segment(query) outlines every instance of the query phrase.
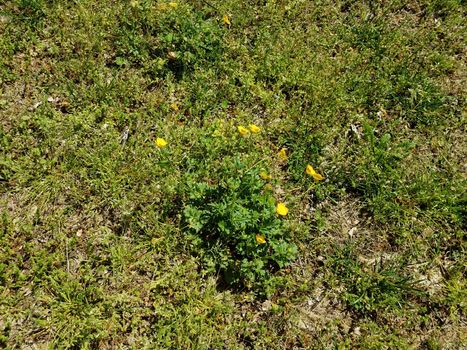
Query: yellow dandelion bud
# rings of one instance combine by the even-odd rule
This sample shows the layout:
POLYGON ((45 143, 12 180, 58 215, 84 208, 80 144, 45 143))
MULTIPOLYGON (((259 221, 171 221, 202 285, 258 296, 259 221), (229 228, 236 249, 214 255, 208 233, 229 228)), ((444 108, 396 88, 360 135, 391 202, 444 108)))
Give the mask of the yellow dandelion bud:
POLYGON ((323 176, 315 171, 313 167, 311 165, 307 165, 306 169, 306 173, 314 178, 314 180, 319 181, 324 180, 324 176, 323 176))
POLYGON ((265 244, 266 242, 265 236, 260 234, 256 234, 256 242, 259 244, 265 244))
POLYGON ((253 124, 251 124, 250 123, 249 128, 252 133, 258 133, 262 130, 259 127, 253 124))
POLYGON ((273 189, 272 185, 269 183, 268 183, 264 186, 264 190, 268 191, 272 191, 273 189))
POLYGON ((155 142, 155 145, 156 143, 157 147, 162 148, 166 147, 168 143, 167 142, 167 141, 162 138, 160 138, 158 137, 155 142))
POLYGON ((231 24, 230 20, 228 16, 229 15, 224 15, 222 19, 224 24, 230 26, 231 24))
POLYGON ((280 202, 279 202, 276 207, 276 211, 278 215, 285 216, 288 214, 288 209, 284 203, 280 202))
POLYGON ((242 136, 246 136, 249 132, 249 130, 242 126, 238 126, 238 130, 239 132, 242 136))
POLYGON ((286 148, 282 148, 277 154, 277 155, 281 160, 286 161, 288 157, 287 155, 286 148))
POLYGON ((262 171, 259 173, 259 177, 260 175, 261 179, 266 180, 271 180, 272 178, 272 176, 268 174, 266 173, 268 172, 262 171))

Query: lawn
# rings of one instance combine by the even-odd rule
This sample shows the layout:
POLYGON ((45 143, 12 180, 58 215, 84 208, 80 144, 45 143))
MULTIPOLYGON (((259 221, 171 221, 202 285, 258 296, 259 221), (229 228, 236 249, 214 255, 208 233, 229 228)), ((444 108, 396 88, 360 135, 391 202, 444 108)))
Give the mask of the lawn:
POLYGON ((185 0, 174 2, 148 0, 4 0, 0 2, 0 349, 458 349, 467 347, 466 170, 466 7, 462 0, 321 1, 292 0, 185 0))

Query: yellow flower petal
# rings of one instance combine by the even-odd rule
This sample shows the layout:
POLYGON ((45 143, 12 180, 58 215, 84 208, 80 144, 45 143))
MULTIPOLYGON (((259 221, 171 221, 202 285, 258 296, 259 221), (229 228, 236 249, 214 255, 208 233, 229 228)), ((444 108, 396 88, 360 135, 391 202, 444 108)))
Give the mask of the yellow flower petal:
POLYGON ((238 126, 238 130, 239 132, 242 136, 246 136, 249 132, 249 130, 242 126, 238 126))
POLYGON ((259 127, 253 124, 251 124, 250 123, 249 128, 252 133, 258 133, 262 130, 259 127))
POLYGON ((272 178, 272 176, 268 174, 266 173, 268 172, 262 171, 259 174, 259 176, 264 180, 271 180, 272 178))
POLYGON ((306 169, 306 173, 311 176, 317 181, 319 181, 324 180, 324 176, 323 176, 315 171, 313 167, 311 165, 307 165, 306 169))
POLYGON ((224 15, 222 19, 223 19, 224 24, 228 25, 229 27, 231 24, 230 20, 228 16, 229 15, 224 15))
POLYGON ((168 143, 167 142, 167 141, 162 138, 160 138, 158 137, 155 142, 157 146, 157 147, 162 148, 166 147, 168 143))
POLYGON ((283 148, 277 153, 277 155, 281 160, 286 161, 288 157, 287 156, 286 150, 287 149, 283 148))
POLYGON ((259 244, 265 244, 266 242, 265 236, 260 234, 256 234, 256 242, 259 244))
POLYGON ((313 175, 312 175, 315 180, 317 181, 321 181, 325 179, 324 176, 320 175, 322 174, 317 173, 313 175))
POLYGON ((284 203, 281 202, 277 204, 276 209, 277 214, 282 216, 286 216, 288 213, 288 209, 284 203))

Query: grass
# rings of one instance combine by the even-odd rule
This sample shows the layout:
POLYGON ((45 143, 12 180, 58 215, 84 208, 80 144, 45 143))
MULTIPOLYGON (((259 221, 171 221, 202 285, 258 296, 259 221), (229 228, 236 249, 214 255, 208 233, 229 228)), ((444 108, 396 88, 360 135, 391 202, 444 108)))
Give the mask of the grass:
POLYGON ((465 5, 457 0, 365 2, 351 1, 179 1, 82 1, 8 0, 0 5, 0 348, 243 349, 357 348, 370 349, 458 349, 466 346, 465 143, 465 5), (237 126, 257 125, 262 131, 241 137, 237 126), (318 182, 304 172, 309 163, 326 179, 318 182), (290 211, 283 218, 274 214, 274 205, 283 201, 290 211), (155 143, 158 136, 168 143, 161 149, 155 143), (276 155, 285 147, 287 160, 276 155), (272 179, 260 179, 259 173, 266 172, 272 179))

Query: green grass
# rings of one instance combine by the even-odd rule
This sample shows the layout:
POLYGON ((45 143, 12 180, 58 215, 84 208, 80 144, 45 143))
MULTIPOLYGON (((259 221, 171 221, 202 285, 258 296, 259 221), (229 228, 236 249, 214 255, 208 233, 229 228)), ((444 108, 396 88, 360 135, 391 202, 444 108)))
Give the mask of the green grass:
POLYGON ((0 6, 0 348, 128 349, 458 349, 466 346, 467 301, 465 226, 466 185, 465 168, 465 6, 460 0, 364 2, 360 1, 182 1, 175 4, 159 1, 80 1, 6 0, 0 6), (262 131, 241 137, 237 126, 257 125, 262 131), (309 163, 326 179, 318 182, 304 172, 309 163), (283 201, 290 211, 283 217, 276 215, 275 204, 283 201), (158 136, 169 142, 163 149, 155 145, 158 136), (285 161, 276 154, 284 147, 288 155, 285 161), (263 170, 273 178, 260 179, 263 170), (230 25, 222 20, 228 14, 230 25))

